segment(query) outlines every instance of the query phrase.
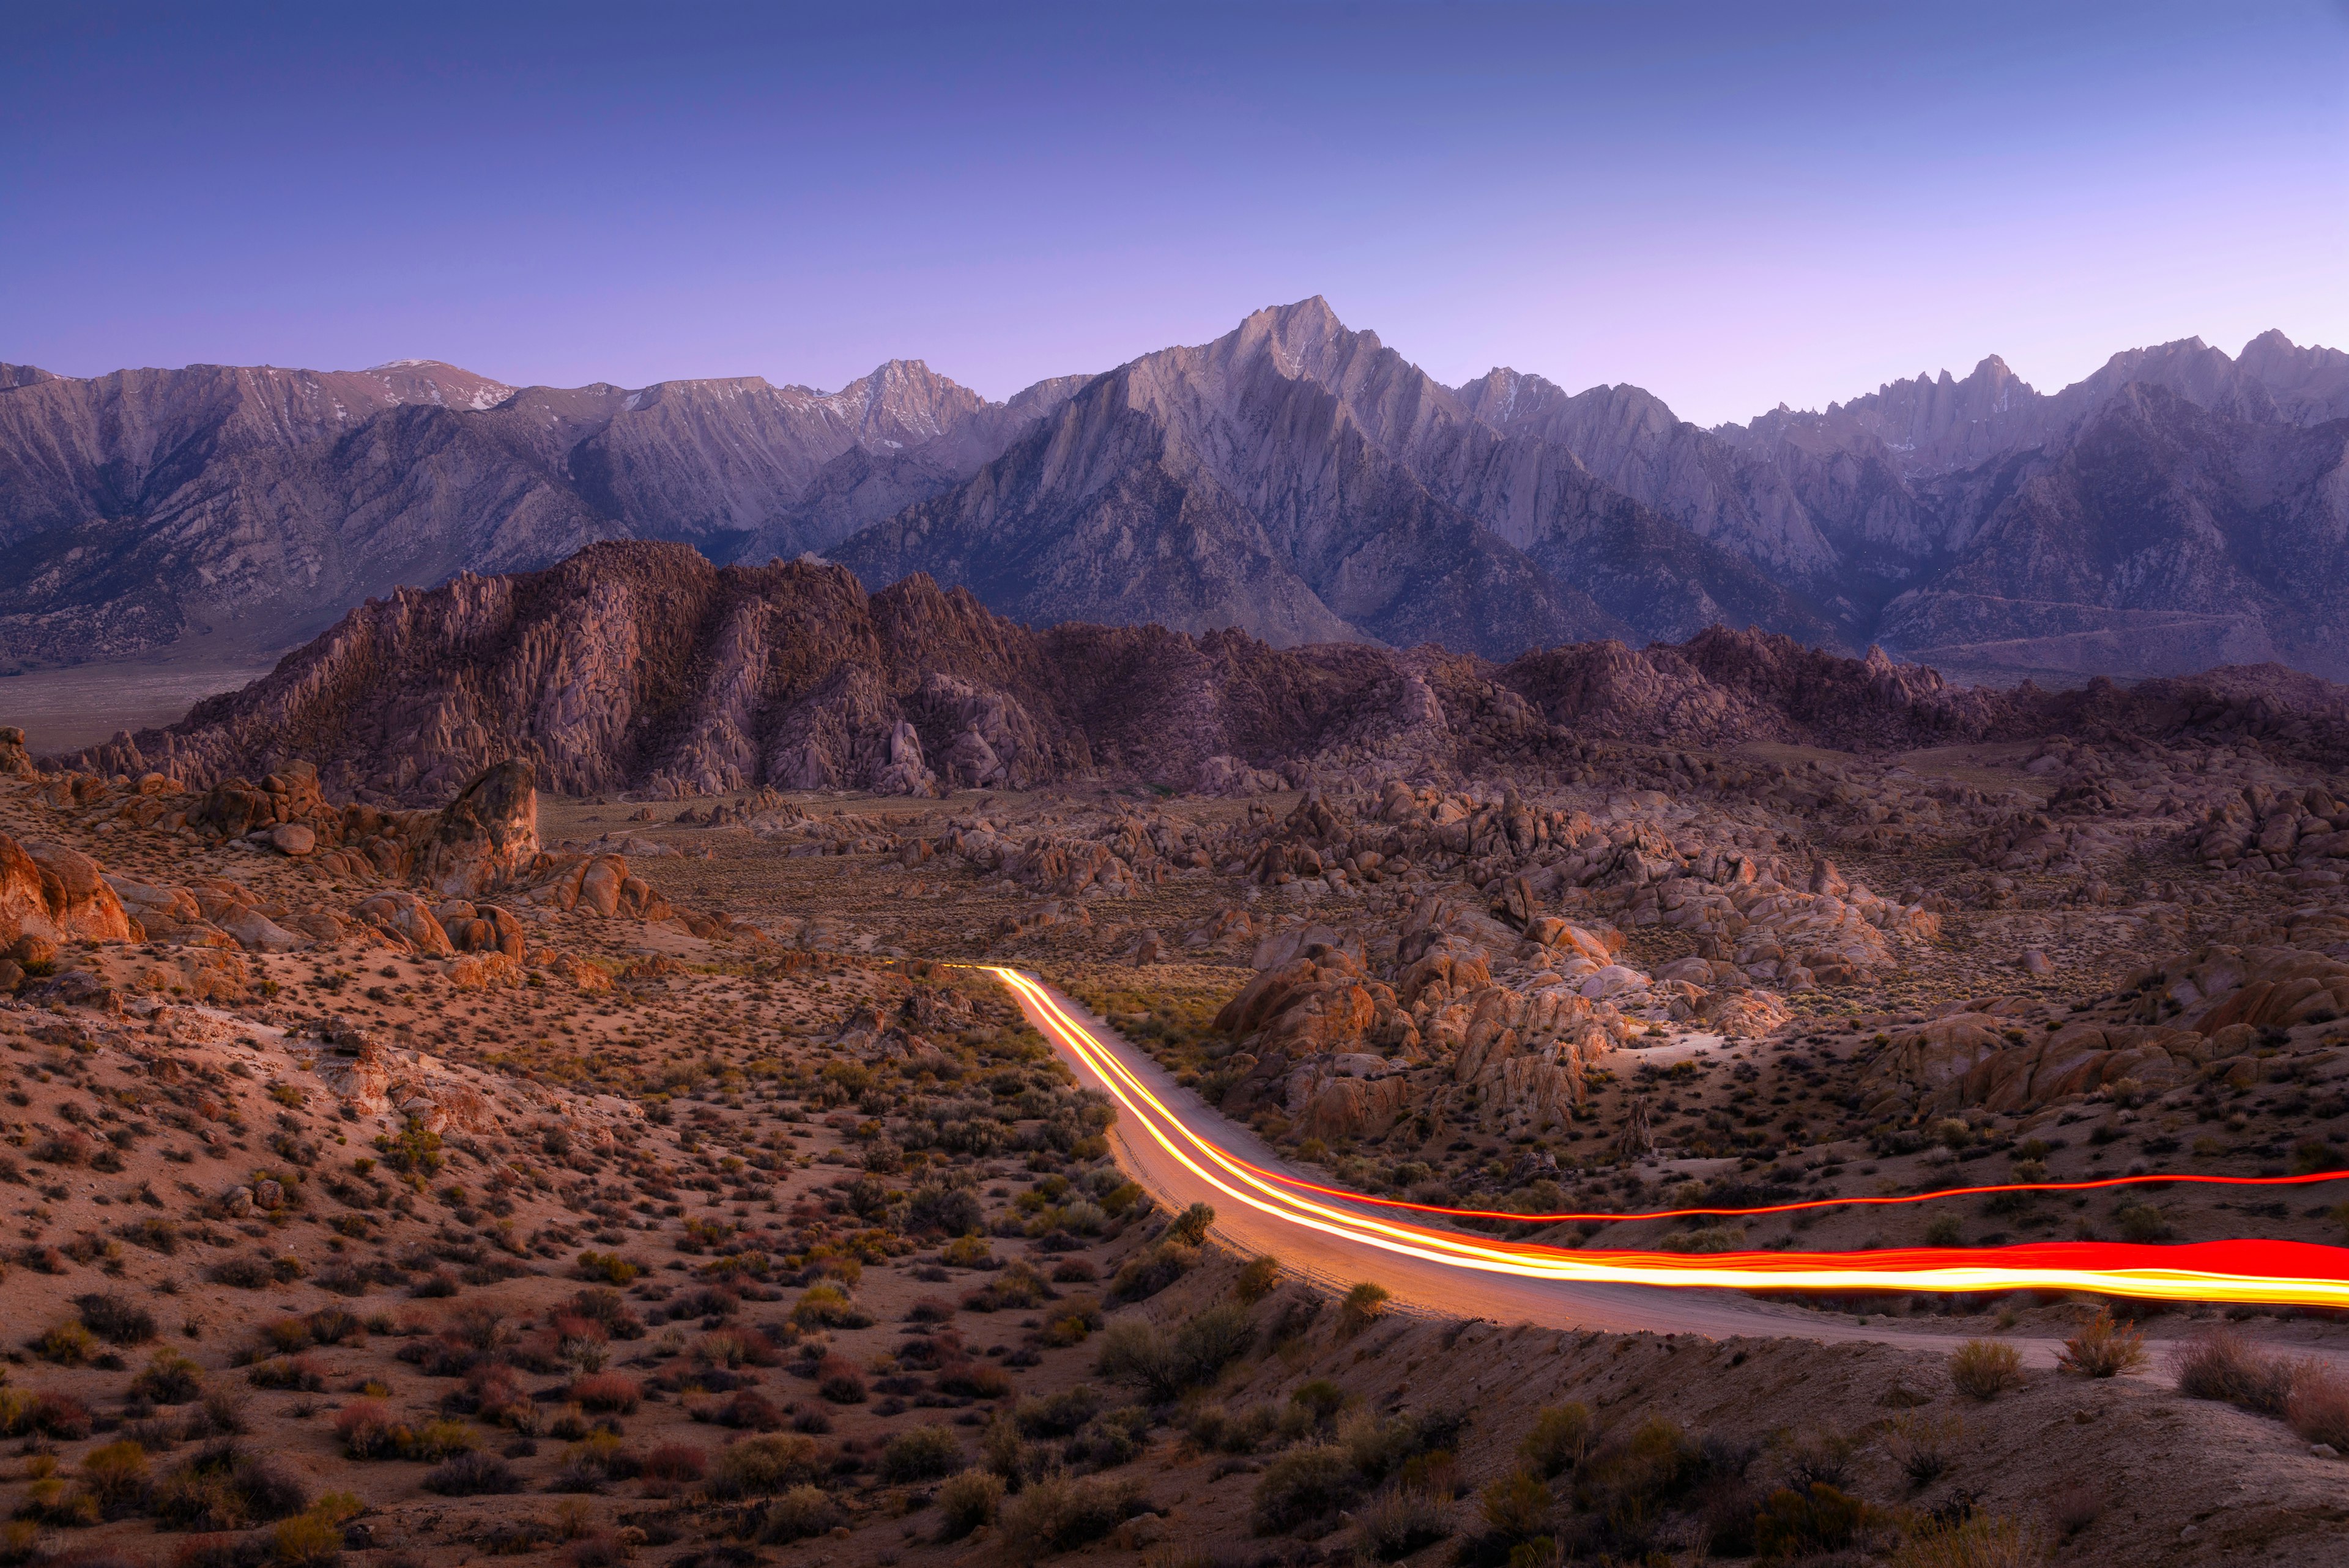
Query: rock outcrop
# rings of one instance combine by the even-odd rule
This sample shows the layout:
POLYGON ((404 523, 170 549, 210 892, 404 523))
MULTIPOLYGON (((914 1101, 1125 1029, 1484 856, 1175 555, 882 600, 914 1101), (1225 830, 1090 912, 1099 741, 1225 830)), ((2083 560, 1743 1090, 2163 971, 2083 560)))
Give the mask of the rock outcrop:
POLYGON ((74 941, 122 942, 133 938, 134 927, 118 895, 102 876, 97 862, 78 851, 40 841, 16 841, 0 834, 0 954, 21 961, 26 958, 54 959, 57 944, 74 941))
POLYGON ((441 813, 432 839, 424 850, 419 874, 443 894, 467 898, 512 881, 539 853, 535 774, 528 761, 507 760, 494 765, 474 779, 441 813))
MULTIPOLYGON (((365 605, 245 690, 207 700, 177 726, 121 738, 69 759, 74 769, 205 789, 188 820, 231 837, 293 820, 337 843, 320 783, 366 800, 440 802, 494 763, 526 761, 541 786, 569 793, 632 789, 668 798, 754 789, 857 789, 905 793, 1097 779, 1233 794, 1305 779, 1467 776, 1517 768, 1580 779, 1609 744, 1717 748, 1759 740, 1858 749, 2064 735, 2068 744, 2246 743, 2333 765, 2349 759, 2349 690, 2271 665, 2059 693, 1961 688, 1875 652, 1853 660, 1755 632, 1705 631, 1679 646, 1591 643, 1541 649, 1503 665, 1429 646, 1397 652, 1349 643, 1279 650, 1237 633, 1071 624, 1038 632, 989 613, 972 594, 916 577, 870 594, 843 568, 809 562, 717 569, 680 544, 603 544, 543 573, 456 581, 365 605)), ((1702 785, 1755 765, 1667 759, 1702 785)))

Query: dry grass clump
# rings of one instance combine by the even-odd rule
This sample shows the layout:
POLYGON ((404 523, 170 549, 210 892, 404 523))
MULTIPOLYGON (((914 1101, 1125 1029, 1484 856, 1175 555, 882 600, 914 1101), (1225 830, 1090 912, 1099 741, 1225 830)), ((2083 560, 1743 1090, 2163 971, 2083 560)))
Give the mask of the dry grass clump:
POLYGON ((825 1533, 840 1522, 840 1510, 829 1494, 812 1483, 794 1486, 771 1501, 760 1519, 758 1540, 770 1544, 783 1544, 825 1533))
POLYGON ((1977 1338, 1967 1341, 1949 1356, 1948 1369, 1953 1387, 1961 1394, 1982 1401, 1994 1400, 2000 1393, 2022 1386, 2023 1377, 2021 1356, 2013 1346, 1991 1340, 1977 1338))
POLYGON ((2292 1385, 2295 1367, 2290 1361, 2262 1352, 2239 1332, 2219 1327, 2188 1341, 2173 1353, 2172 1365, 2179 1391, 2190 1397, 2222 1401, 2271 1417, 2282 1417, 2292 1385))
POLYGON ((1537 1416, 1534 1425, 1516 1449, 1519 1460, 1547 1480, 1576 1467, 1588 1452, 1598 1431, 1589 1406, 1577 1400, 1542 1409, 1537 1416))
POLYGON ((511 1493, 523 1490, 523 1480, 502 1457, 477 1452, 465 1452, 445 1461, 426 1473, 419 1482, 425 1490, 449 1498, 511 1493))
POLYGON ((1258 1535, 1278 1534, 1333 1512, 1350 1503, 1361 1491, 1361 1479, 1346 1449, 1333 1443, 1317 1443, 1294 1448, 1279 1455, 1267 1467, 1254 1491, 1252 1525, 1258 1535))
POLYGON ((2147 1358, 2141 1330, 2115 1320, 2108 1310, 2102 1310, 2066 1342, 2058 1358, 2059 1368, 2065 1373, 2095 1378, 2106 1378, 2143 1367, 2147 1358))
POLYGON ((947 1480, 940 1488, 936 1498, 941 1516, 937 1537, 942 1543, 960 1540, 982 1526, 992 1524, 997 1517, 1007 1488, 1003 1478, 987 1470, 975 1468, 963 1470, 947 1480))
POLYGON ((1361 1282, 1351 1287, 1341 1302, 1339 1325, 1341 1336, 1350 1337, 1366 1328, 1380 1315, 1390 1297, 1390 1293, 1383 1287, 1372 1282, 1361 1282))
POLYGON ((1930 1523, 1901 1543, 1891 1558, 1892 1568, 2039 1568, 2049 1562, 2049 1547, 2038 1532, 2013 1516, 1979 1514, 1955 1524, 1930 1523))
POLYGON ((1224 1368, 1247 1353, 1255 1341, 1256 1328, 1246 1309, 1226 1302, 1198 1312, 1170 1335, 1143 1323, 1128 1321, 1112 1326, 1104 1335, 1096 1367, 1102 1376, 1138 1384, 1154 1401, 1171 1402, 1191 1388, 1212 1383, 1224 1368))
POLYGON ((709 1487, 712 1497, 724 1501, 771 1494, 814 1480, 819 1473, 819 1448, 812 1438, 798 1433, 780 1433, 742 1439, 719 1451, 709 1487))
POLYGON ((1065 1552, 1103 1538, 1125 1520, 1149 1509, 1137 1480, 1097 1475, 1073 1479, 1056 1470, 1031 1483, 1002 1506, 999 1515, 1000 1538, 1014 1559, 1027 1562, 1052 1553, 1065 1552))
POLYGON ((896 1483, 933 1480, 952 1474, 962 1467, 964 1458, 960 1439, 950 1427, 933 1424, 911 1428, 892 1437, 885 1447, 879 1461, 879 1474, 884 1481, 896 1483))

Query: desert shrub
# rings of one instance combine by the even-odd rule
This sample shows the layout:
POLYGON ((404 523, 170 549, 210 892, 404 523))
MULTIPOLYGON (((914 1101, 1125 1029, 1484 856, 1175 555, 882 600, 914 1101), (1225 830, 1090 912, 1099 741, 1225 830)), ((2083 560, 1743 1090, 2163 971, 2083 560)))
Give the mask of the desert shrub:
POLYGON ((1356 1512, 1362 1544, 1376 1559, 1393 1562, 1448 1535, 1446 1501, 1418 1487, 1398 1486, 1386 1490, 1356 1512))
POLYGON ((2295 1434, 2313 1443, 2326 1443, 2342 1452, 2349 1452, 2349 1378, 2329 1364, 2312 1360, 2296 1368, 2282 1414, 2295 1434))
POLYGON ((202 1398, 201 1408, 203 1427, 209 1434, 222 1436, 242 1435, 248 1429, 245 1396, 229 1389, 215 1388, 207 1391, 202 1398))
POLYGON ((943 1543, 960 1540, 978 1528, 994 1523, 1005 1492, 1004 1479, 984 1469, 968 1469, 951 1477, 939 1488, 936 1500, 941 1517, 936 1539, 943 1543))
POLYGON ((90 1293, 74 1298, 82 1326, 109 1343, 122 1346, 140 1344, 155 1337, 156 1329, 152 1315, 119 1295, 109 1293, 90 1293))
POLYGON ((275 1282, 274 1275, 266 1260, 240 1255, 213 1264, 207 1272, 208 1277, 215 1283, 239 1289, 257 1289, 275 1282))
POLYGON ((1005 1268, 982 1289, 965 1297, 962 1305, 966 1309, 983 1313, 1002 1310, 1024 1310, 1032 1308, 1048 1299, 1050 1293, 1046 1283, 1033 1267, 1024 1263, 1015 1263, 1005 1268))
POLYGON ((86 1528, 98 1523, 102 1516, 98 1498, 86 1488, 69 1487, 66 1480, 50 1473, 33 1480, 16 1511, 19 1519, 37 1524, 67 1528, 86 1528))
POLYGON ((1196 1248, 1204 1244, 1206 1238, 1216 1217, 1213 1207, 1204 1202, 1192 1203, 1169 1222, 1167 1233, 1188 1247, 1196 1248))
POLYGON ((302 1512, 308 1501, 297 1480, 272 1460, 226 1441, 209 1444, 157 1485, 150 1503, 159 1521, 168 1528, 198 1531, 233 1531, 302 1512))
POLYGON ((905 1228, 911 1233, 933 1233, 957 1238, 975 1233, 985 1224, 984 1210, 976 1193, 969 1188, 926 1182, 915 1187, 907 1207, 905 1228))
POLYGON ((1147 1509, 1137 1482, 1095 1475, 1076 1480, 1056 1471, 1034 1482, 1002 1505, 999 1513, 1001 1538, 1014 1558, 1026 1559, 1073 1549, 1106 1536, 1122 1522, 1147 1509))
POLYGON ((624 1447, 617 1434, 598 1430, 572 1445, 545 1490, 555 1492, 587 1493, 601 1492, 608 1481, 628 1480, 642 1473, 643 1456, 624 1447))
POLYGON ((309 1327, 306 1322, 297 1316, 279 1319, 264 1326, 259 1332, 264 1349, 270 1354, 292 1354, 308 1347, 312 1342, 309 1327))
POLYGON ((2015 1517, 1978 1513, 1957 1522, 1930 1522, 1901 1543, 1891 1558, 1892 1568, 2039 1568, 2049 1561, 2048 1546, 2036 1532, 2015 1517))
POLYGON ((935 1380, 938 1392, 959 1397, 987 1399, 999 1398, 1012 1392, 1011 1379, 1001 1368, 984 1362, 959 1360, 941 1367, 935 1380))
POLYGON ((2282 1417, 2294 1379, 2295 1367, 2286 1358, 2268 1355, 2232 1329, 2219 1328, 2197 1336, 2174 1352, 2173 1362, 2178 1390, 2189 1397, 2225 1401, 2270 1417, 2282 1417))
POLYGON ((625 1301, 617 1290, 600 1286, 587 1286, 575 1293, 566 1309, 569 1314, 603 1325, 613 1338, 626 1340, 643 1338, 647 1331, 644 1323, 626 1308, 625 1301))
POLYGON ((862 1404, 867 1399, 867 1387, 864 1375, 854 1363, 843 1357, 827 1357, 819 1367, 816 1389, 824 1399, 836 1404, 862 1404))
POLYGON ((247 1379, 254 1387, 310 1392, 323 1391, 325 1385, 323 1372, 305 1356, 276 1357, 254 1364, 248 1371, 247 1379))
POLYGON ((706 1450, 697 1446, 677 1443, 657 1445, 645 1458, 642 1473, 649 1480, 674 1483, 698 1482, 705 1474, 708 1458, 706 1450))
POLYGON ((502 1457, 476 1451, 460 1453, 428 1470, 419 1482, 426 1491, 447 1497, 510 1494, 523 1490, 523 1480, 502 1457))
POLYGON ((40 1560, 42 1556, 39 1526, 31 1521, 15 1521, 0 1526, 0 1568, 19 1568, 40 1560))
POLYGON ((138 1441, 124 1439, 98 1446, 84 1456, 78 1467, 79 1480, 106 1517, 119 1517, 142 1504, 150 1485, 150 1468, 145 1449, 138 1441))
POLYGON ((272 1531, 269 1542, 273 1557, 280 1568, 329 1568, 340 1559, 344 1533, 333 1519, 307 1512, 280 1522, 272 1531))
POLYGON ((53 1326, 31 1342, 31 1347, 38 1357, 66 1367, 78 1367, 87 1364, 98 1353, 99 1340, 85 1326, 77 1321, 68 1321, 53 1326))
POLYGON ((570 1398, 584 1409, 593 1413, 632 1413, 637 1408, 641 1397, 640 1387, 636 1379, 619 1374, 599 1373, 576 1377, 571 1386, 570 1398))
POLYGON ((181 1405, 195 1399, 202 1390, 202 1369, 190 1357, 168 1347, 157 1351, 129 1386, 129 1395, 156 1405, 181 1405))
POLYGON ((1282 1276, 1278 1260, 1269 1255, 1258 1255, 1242 1267, 1235 1283, 1235 1293, 1243 1304, 1251 1305, 1270 1295, 1278 1286, 1282 1276))
POLYGON ((1900 1468, 1912 1487, 1920 1489, 1939 1479, 1951 1467, 1952 1448, 1963 1433, 1961 1425, 1954 1418, 1929 1416, 1910 1409, 1894 1416, 1883 1439, 1889 1454, 1900 1468))
POLYGON ((1413 1459, 1431 1449, 1447 1448, 1454 1440, 1465 1421, 1456 1416, 1403 1413, 1382 1419, 1367 1411, 1358 1411, 1340 1423, 1337 1436, 1354 1466, 1366 1481, 1376 1482, 1395 1472, 1413 1459))
POLYGON ((51 1391, 26 1396, 18 1391, 0 1388, 0 1423, 12 1437, 33 1433, 60 1441, 77 1441, 90 1436, 94 1420, 87 1408, 72 1395, 51 1391))
POLYGON ((1873 1515, 1866 1503, 1823 1481, 1814 1481, 1805 1492, 1784 1487, 1769 1495, 1755 1522, 1753 1541, 1757 1556, 1774 1560, 1843 1551, 1851 1546, 1873 1515))
POLYGON ((794 1433, 770 1435, 742 1439, 719 1450, 708 1487, 712 1496, 724 1501, 772 1494, 792 1486, 813 1480, 820 1472, 818 1446, 811 1437, 794 1433))
POLYGON ((769 1544, 782 1544, 825 1533, 840 1522, 840 1511, 828 1494, 812 1484, 796 1485, 770 1501, 761 1517, 757 1538, 769 1544))
POLYGON ((1246 1310, 1232 1303, 1214 1305, 1189 1318, 1170 1335, 1139 1323, 1119 1324, 1107 1330, 1096 1366, 1102 1375, 1140 1384, 1154 1400, 1170 1401, 1188 1389, 1213 1382, 1228 1365, 1245 1356, 1254 1342, 1255 1327, 1246 1310))
POLYGON ((884 1482, 896 1483, 934 1480, 955 1473, 964 1463, 961 1443, 952 1429, 942 1425, 922 1425, 899 1432, 890 1439, 880 1455, 878 1472, 884 1482))
POLYGON ((347 1401, 336 1413, 333 1428, 347 1457, 360 1460, 389 1459, 398 1451, 392 1435, 394 1425, 387 1408, 378 1400, 365 1398, 347 1401))
POLYGON ((1532 1428, 1517 1449, 1518 1460, 1546 1480, 1575 1468, 1588 1451, 1596 1432, 1592 1412, 1585 1403, 1575 1401, 1541 1409, 1532 1428))
POLYGON ((1575 1497, 1581 1507, 1619 1525, 1648 1517, 1686 1491, 1702 1469, 1702 1450, 1677 1424, 1658 1416, 1599 1444, 1575 1470, 1575 1497))
POLYGON ((1345 1450, 1334 1444, 1319 1443, 1292 1449, 1274 1459, 1262 1474, 1254 1493, 1251 1522, 1259 1535, 1278 1534, 1333 1512, 1350 1503, 1360 1491, 1360 1480, 1345 1450))
POLYGON ((1539 1477, 1520 1469, 1488 1484, 1479 1495, 1480 1510, 1489 1530, 1505 1541, 1522 1542, 1542 1532, 1554 1501, 1539 1477))
POLYGON ((1842 1488, 1848 1483, 1852 1456, 1858 1446, 1857 1439, 1833 1429, 1806 1425, 1788 1433, 1784 1439, 1786 1463, 1792 1487, 1799 1495, 1817 1481, 1842 1488))
POLYGON ((1131 1406, 1107 1413, 1090 1423, 1065 1446, 1062 1456, 1067 1463, 1105 1470, 1129 1462, 1139 1456, 1146 1446, 1151 1419, 1149 1411, 1139 1406, 1131 1406))
POLYGON ((790 1320, 799 1327, 859 1328, 870 1326, 872 1318, 856 1307, 847 1292, 840 1284, 820 1280, 806 1289, 792 1308, 790 1320))
POLYGON ((2141 1330, 2114 1319, 2108 1309, 2103 1309, 2067 1341, 2058 1357, 2059 1370, 2093 1378, 2106 1378, 2141 1367, 2147 1359, 2141 1330))
POLYGON ((612 1252, 584 1251, 577 1256, 575 1267, 578 1277, 616 1286, 624 1286, 633 1282, 642 1271, 640 1265, 612 1252))
POLYGON ((1239 1454, 1253 1453, 1271 1440, 1278 1423, 1277 1412, 1262 1405, 1237 1415, 1222 1404, 1200 1404, 1183 1418, 1185 1433, 1191 1442, 1203 1450, 1239 1454))
POLYGON ((784 1412, 755 1389, 741 1389, 709 1412, 709 1418, 729 1429, 767 1432, 780 1429, 784 1424, 784 1412))
POLYGON ((306 1334, 315 1344, 325 1346, 364 1336, 365 1330, 361 1318, 347 1309, 335 1305, 313 1310, 303 1321, 306 1334))
POLYGON ((1380 1315, 1391 1296, 1384 1287, 1371 1282, 1361 1282, 1351 1287, 1340 1304, 1340 1331, 1342 1336, 1350 1336, 1360 1333, 1380 1315))
POLYGON ((1196 1265, 1200 1256, 1197 1248, 1184 1245, 1171 1235, 1145 1252, 1128 1259, 1112 1278, 1111 1300, 1120 1303, 1140 1301, 1158 1294, 1196 1265))
POLYGON ((460 1420, 431 1419, 416 1428, 395 1427, 393 1434, 400 1459, 413 1461, 433 1463, 471 1454, 477 1446, 475 1430, 460 1420))
POLYGON ((1961 1394, 1982 1401, 1993 1400, 2002 1391, 2020 1387, 2023 1379, 2021 1356, 2013 1346, 1992 1340, 1978 1338, 1963 1342, 1948 1358, 1948 1371, 1954 1389, 1961 1394))
POLYGON ((1050 1395, 1021 1399, 1010 1417, 1023 1438, 1067 1437, 1073 1434, 1100 1413, 1106 1400, 1089 1385, 1081 1385, 1050 1395))

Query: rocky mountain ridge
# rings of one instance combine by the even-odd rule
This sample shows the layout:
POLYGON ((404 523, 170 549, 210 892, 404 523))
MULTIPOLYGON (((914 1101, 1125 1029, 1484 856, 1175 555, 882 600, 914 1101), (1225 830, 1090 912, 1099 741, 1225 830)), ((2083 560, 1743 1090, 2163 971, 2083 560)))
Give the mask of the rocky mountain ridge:
POLYGON ((990 403, 915 361, 893 360, 834 394, 743 378, 662 383, 649 387, 515 388, 435 362, 405 362, 353 374, 203 366, 75 379, 16 366, 0 378, 0 542, 26 569, 0 587, 0 660, 39 662, 123 655, 209 629, 267 648, 311 635, 359 600, 460 573, 543 567, 595 539, 642 535, 688 540, 717 557, 792 555, 821 547, 968 472, 1066 395, 1077 377, 1044 382, 1003 404, 990 403))
POLYGON ((2195 339, 2123 353, 2080 384, 2043 395, 1992 356, 1964 378, 1920 377, 1811 414, 1778 408, 1745 425, 1699 428, 1635 386, 1565 390, 1508 368, 1447 388, 1317 298, 1257 313, 1215 343, 1149 353, 1102 376, 1055 377, 998 405, 906 359, 830 394, 750 378, 517 388, 428 360, 337 373, 203 366, 78 379, 0 367, 0 542, 27 568, 0 589, 0 662, 117 656, 210 629, 252 647, 285 647, 366 597, 472 573, 541 569, 602 538, 681 540, 719 563, 830 553, 876 589, 918 571, 1020 619, 1236 628, 1275 643, 1429 641, 1504 660, 1534 646, 1596 638, 1682 641, 1711 624, 1753 625, 1848 652, 1874 644, 1992 682, 2184 674, 2216 663, 2274 661, 2349 676, 2349 627, 2323 585, 2343 580, 2349 462, 2349 356, 2265 333, 2234 358, 2195 339))
POLYGON ((1756 741, 1876 750, 2059 735, 2115 744, 2247 745, 2335 767, 2349 759, 2349 689, 2270 665, 2064 693, 1957 686, 1877 651, 1855 660, 1763 633, 1709 628, 1682 644, 1634 650, 1616 639, 1560 644, 1501 663, 1427 645, 1402 652, 1342 641, 1281 649, 1237 632, 1071 624, 1036 630, 991 613, 972 592, 916 576, 870 593, 841 565, 803 562, 719 569, 678 543, 605 542, 543 573, 458 579, 368 603, 246 689, 200 704, 183 722, 82 752, 71 765, 100 776, 162 774, 196 788, 315 762, 327 788, 365 800, 438 802, 495 760, 522 758, 548 788, 572 795, 626 789, 667 799, 767 788, 914 794, 1090 783, 1221 795, 1384 778, 1586 777, 1605 744, 1721 750, 1756 741))

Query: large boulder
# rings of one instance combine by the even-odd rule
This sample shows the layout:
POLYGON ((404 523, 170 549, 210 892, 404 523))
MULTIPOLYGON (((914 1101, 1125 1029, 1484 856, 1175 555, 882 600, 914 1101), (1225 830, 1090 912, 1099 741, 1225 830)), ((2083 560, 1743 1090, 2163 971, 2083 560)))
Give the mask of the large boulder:
POLYGON ((492 765, 472 779, 442 813, 419 868, 423 880, 443 895, 467 899, 512 881, 539 853, 534 768, 528 760, 511 759, 492 765))
POLYGON ((19 843, 0 834, 0 953, 26 938, 53 943, 78 940, 121 942, 133 938, 133 925, 119 899, 107 882, 97 862, 78 851, 37 840, 19 843))
POLYGON ((415 953, 448 957, 455 951, 445 931, 429 908, 413 893, 401 890, 388 890, 373 895, 360 904, 356 913, 363 921, 395 937, 415 953))

